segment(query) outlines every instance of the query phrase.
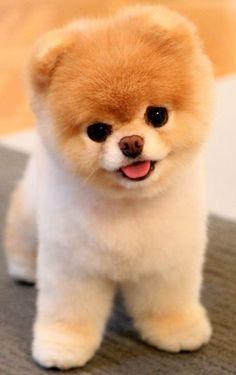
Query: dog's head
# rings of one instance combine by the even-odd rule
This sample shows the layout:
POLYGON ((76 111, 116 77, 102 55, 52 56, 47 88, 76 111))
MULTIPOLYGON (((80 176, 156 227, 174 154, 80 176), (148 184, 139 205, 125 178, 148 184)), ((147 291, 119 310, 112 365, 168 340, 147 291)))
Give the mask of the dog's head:
POLYGON ((160 190, 176 171, 198 152, 207 135, 210 121, 212 90, 212 72, 210 64, 203 51, 195 29, 192 24, 179 15, 164 8, 155 6, 145 7, 127 8, 111 18, 96 20, 79 20, 61 29, 52 31, 40 40, 33 54, 30 67, 30 79, 33 97, 33 107, 38 117, 39 127, 45 142, 54 154, 58 154, 64 160, 67 167, 91 184, 116 191, 129 192, 134 194, 160 190))

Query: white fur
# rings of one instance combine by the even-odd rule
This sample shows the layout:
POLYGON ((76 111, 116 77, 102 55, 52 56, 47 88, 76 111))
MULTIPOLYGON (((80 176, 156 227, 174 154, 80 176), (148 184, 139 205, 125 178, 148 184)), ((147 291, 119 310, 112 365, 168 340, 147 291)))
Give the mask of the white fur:
MULTIPOLYGON (((178 351, 182 349, 195 349, 209 340, 211 329, 199 301, 199 295, 201 284, 201 273, 206 241, 206 211, 204 201, 203 173, 199 157, 184 167, 181 177, 165 192, 153 198, 113 199, 88 186, 81 180, 68 172, 49 156, 42 143, 37 153, 38 180, 35 199, 38 227, 39 247, 37 276, 39 293, 37 318, 34 331, 33 356, 39 363, 46 367, 55 366, 66 368, 83 365, 93 354, 101 341, 103 329, 110 310, 116 283, 120 283, 123 287, 128 309, 135 319, 136 325, 144 339, 160 348, 171 351, 178 351), (189 312, 190 323, 185 319, 182 327, 162 331, 158 326, 159 317, 183 312, 189 312), (88 335, 77 333, 73 328, 84 324, 90 326, 88 335), (146 320, 149 315, 157 317, 157 329, 146 320), (63 330, 66 323, 68 330, 63 330)), ((32 168, 36 168, 36 162, 33 158, 25 178, 29 186, 34 187, 32 168)), ((28 200, 28 208, 32 206, 32 194, 28 194, 28 200)))

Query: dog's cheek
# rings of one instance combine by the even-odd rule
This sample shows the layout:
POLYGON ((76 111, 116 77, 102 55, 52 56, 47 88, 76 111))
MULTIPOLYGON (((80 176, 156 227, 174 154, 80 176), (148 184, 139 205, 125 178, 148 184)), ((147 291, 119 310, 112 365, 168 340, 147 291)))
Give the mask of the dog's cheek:
POLYGON ((199 150, 204 143, 207 138, 208 133, 210 128, 209 123, 207 116, 200 115, 196 109, 191 111, 175 111, 175 115, 171 124, 165 127, 159 129, 159 136, 162 142, 169 147, 173 154, 185 153, 194 153, 199 150))
POLYGON ((56 121, 54 121, 54 129, 55 137, 58 148, 63 156, 64 161, 70 170, 74 173, 86 178, 99 168, 99 163, 101 148, 101 144, 93 142, 89 139, 85 131, 78 125, 72 126, 70 122, 66 123, 59 123, 56 117, 56 121))
POLYGON ((161 160, 165 158, 170 152, 171 150, 170 145, 162 140, 157 130, 155 129, 150 129, 152 130, 145 134, 145 142, 143 152, 143 156, 145 159, 152 160, 161 160))
POLYGON ((87 178, 97 171, 99 167, 99 161, 98 163, 99 158, 100 148, 98 145, 90 145, 83 140, 81 136, 72 137, 65 142, 61 145, 61 149, 66 163, 72 172, 81 176, 87 178))

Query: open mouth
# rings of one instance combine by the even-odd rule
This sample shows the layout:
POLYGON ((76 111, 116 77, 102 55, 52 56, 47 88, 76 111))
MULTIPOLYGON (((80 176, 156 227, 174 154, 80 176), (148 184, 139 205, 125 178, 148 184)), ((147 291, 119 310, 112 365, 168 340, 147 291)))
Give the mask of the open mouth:
POLYGON ((146 179, 151 173, 154 169, 155 167, 156 161, 144 160, 146 161, 139 161, 120 168, 119 171, 122 175, 124 177, 130 180, 136 181, 140 181, 146 179))

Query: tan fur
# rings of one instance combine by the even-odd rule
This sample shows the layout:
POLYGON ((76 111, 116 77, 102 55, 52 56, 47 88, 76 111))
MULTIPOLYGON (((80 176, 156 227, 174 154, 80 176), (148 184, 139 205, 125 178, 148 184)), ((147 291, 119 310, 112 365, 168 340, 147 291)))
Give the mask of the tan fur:
MULTIPOLYGON (((158 343, 160 348, 164 350, 168 347, 168 351, 177 352, 183 348, 183 342, 188 343, 188 332, 190 329, 192 334, 200 338, 202 334, 201 329, 201 325, 205 326, 210 333, 210 329, 204 320, 205 312, 200 306, 193 309, 189 308, 189 310, 175 311, 160 315, 151 315, 140 318, 136 321, 136 325, 144 339, 148 341, 151 344, 155 345, 158 343), (180 336, 182 333, 182 342, 180 341, 176 344, 176 337, 180 336)), ((189 350, 197 349, 194 343, 190 344, 191 339, 189 339, 189 350)))
POLYGON ((64 335, 68 335, 72 334, 76 336, 82 336, 86 338, 84 339, 89 339, 92 334, 93 336, 94 332, 94 328, 95 328, 91 323, 90 321, 85 321, 87 320, 66 323, 62 320, 63 321, 58 321, 56 322, 52 325, 51 321, 47 322, 48 321, 41 321, 37 328, 39 330, 47 332, 49 327, 53 330, 56 331, 60 330, 61 334, 64 335))
POLYGON ((40 92, 48 89, 49 83, 54 71, 62 58, 64 53, 71 47, 71 38, 60 29, 56 29, 47 34, 43 37, 37 45, 34 50, 34 56, 31 65, 31 70, 30 74, 32 78, 32 82, 35 88, 40 92))
MULTIPOLYGON (((199 147, 208 132, 208 116, 210 101, 202 102, 211 85, 209 63, 202 51, 201 44, 196 35, 194 28, 183 19, 160 7, 155 18, 150 11, 151 7, 145 7, 141 13, 132 10, 124 17, 118 16, 114 19, 105 19, 101 21, 95 21, 92 27, 84 21, 60 31, 60 38, 56 32, 49 33, 46 38, 47 42, 41 41, 31 61, 31 81, 38 107, 38 93, 43 91, 43 103, 53 117, 58 143, 66 160, 74 172, 90 177, 91 169, 95 171, 93 179, 100 184, 108 183, 117 188, 110 176, 98 167, 98 156, 102 145, 89 149, 82 136, 86 126, 97 121, 111 123, 115 130, 126 126, 141 112, 141 124, 145 124, 144 112, 147 105, 166 105, 177 114, 176 125, 172 128, 164 127, 158 131, 159 137, 171 149, 170 158, 178 151, 177 162, 182 152, 185 153, 199 147), (44 84, 50 80, 50 86, 44 84), (87 153, 91 156, 88 162, 87 153)), ((35 111, 40 113, 40 107, 35 111)))

